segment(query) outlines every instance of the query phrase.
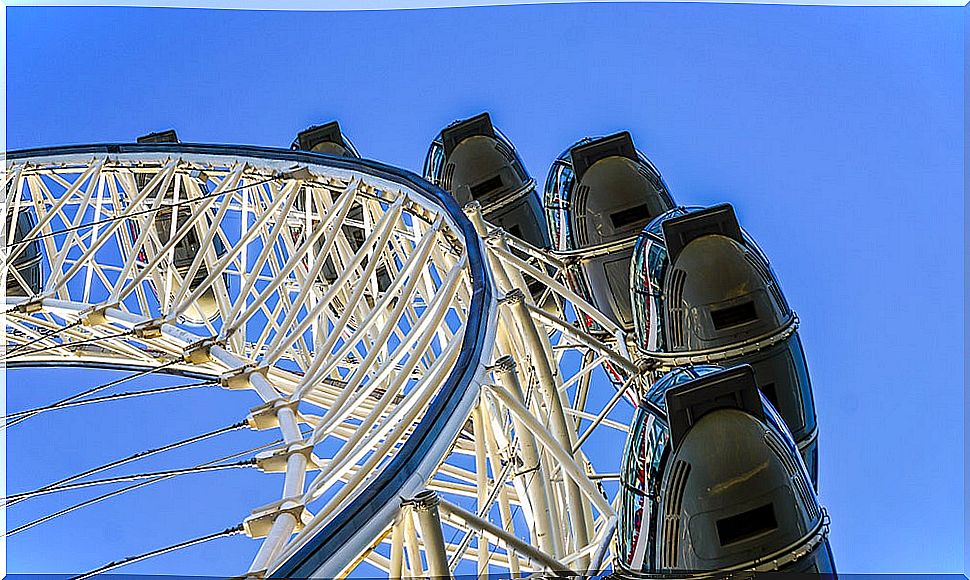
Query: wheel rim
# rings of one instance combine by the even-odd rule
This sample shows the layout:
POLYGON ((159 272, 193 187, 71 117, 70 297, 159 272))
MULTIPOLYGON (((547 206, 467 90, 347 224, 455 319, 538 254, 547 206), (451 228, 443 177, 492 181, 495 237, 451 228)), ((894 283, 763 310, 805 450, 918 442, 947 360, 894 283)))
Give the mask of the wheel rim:
MULTIPOLYGON (((550 255, 493 230, 472 205, 468 219, 447 194, 411 174, 378 163, 282 150, 245 147, 152 144, 87 146, 18 152, 8 155, 7 198, 33 207, 39 222, 31 236, 43 236, 44 285, 38 296, 7 297, 8 366, 76 364, 114 368, 158 368, 220 380, 224 387, 255 390, 264 403, 250 414, 250 423, 281 429, 285 445, 263 454, 261 468, 286 472, 281 501, 255 508, 243 523, 247 534, 264 539, 247 573, 256 576, 341 576, 367 561, 395 575, 423 572, 428 549, 410 510, 400 504, 427 487, 441 494, 449 564, 525 574, 558 566, 580 572, 609 565, 608 545, 614 523, 612 465, 591 463, 582 449, 595 445, 622 445, 626 426, 620 401, 642 387, 621 331, 563 284, 566 266, 550 255), (526 277, 540 278, 547 288, 552 314, 537 308, 526 286, 526 277), (206 250, 195 255, 187 269, 174 256, 193 232, 206 250), (574 328, 577 310, 594 317, 607 332, 596 338, 574 328), (623 390, 589 394, 593 374, 611 376, 623 390), (167 240, 154 223, 162 205, 172 205, 167 240), (210 321, 199 314, 207 290, 213 287, 216 313, 210 321), (461 515, 463 508, 498 527, 483 531, 461 515), (348 268, 334 267, 328 282, 324 256, 348 268), (302 438, 299 425, 309 425, 317 434, 302 438), (403 565, 389 551, 407 550, 403 565), (352 229, 363 232, 364 243, 354 242, 352 229), (530 471, 522 456, 539 460, 530 471), (513 535, 532 548, 515 548, 513 535)), ((3 264, 16 263, 16 245, 3 264)))

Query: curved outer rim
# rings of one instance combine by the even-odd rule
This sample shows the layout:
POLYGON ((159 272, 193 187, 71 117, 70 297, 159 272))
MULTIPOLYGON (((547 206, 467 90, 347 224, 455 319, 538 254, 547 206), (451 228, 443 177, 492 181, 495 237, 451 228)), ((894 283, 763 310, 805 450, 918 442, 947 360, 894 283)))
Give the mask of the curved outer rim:
POLYGON ((271 573, 273 578, 310 577, 328 570, 340 571, 351 562, 360 550, 348 550, 349 546, 369 545, 375 536, 389 524, 397 511, 399 498, 413 491, 415 476, 427 476, 440 459, 430 462, 432 451, 443 456, 465 417, 454 419, 464 410, 469 410, 477 392, 487 346, 494 338, 494 295, 482 246, 474 227, 448 193, 411 172, 370 160, 341 158, 324 154, 255 146, 186 144, 95 144, 8 151, 6 161, 39 160, 67 156, 161 153, 251 157, 271 161, 288 161, 361 172, 402 186, 442 208, 464 236, 472 282, 472 296, 458 360, 418 426, 382 473, 361 492, 332 520, 271 573))

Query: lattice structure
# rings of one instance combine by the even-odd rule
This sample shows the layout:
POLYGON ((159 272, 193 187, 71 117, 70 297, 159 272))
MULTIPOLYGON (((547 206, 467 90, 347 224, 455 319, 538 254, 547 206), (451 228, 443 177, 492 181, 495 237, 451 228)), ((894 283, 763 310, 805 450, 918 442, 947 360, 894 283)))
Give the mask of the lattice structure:
POLYGON ((2 274, 8 280, 5 319, 6 366, 93 366, 174 372, 218 381, 224 388, 254 390, 263 402, 245 418, 252 429, 279 429, 283 443, 254 457, 262 471, 286 473, 280 501, 264 506, 243 506, 242 532, 261 541, 247 576, 338 576, 380 570, 392 577, 483 572, 519 575, 548 570, 598 571, 609 564, 619 460, 602 449, 621 450, 642 374, 629 356, 623 332, 565 285, 565 264, 485 223, 475 203, 461 211, 446 193, 407 173, 373 162, 261 148, 154 144, 79 147, 10 154, 5 175, 7 230, 2 274), (17 261, 40 244, 39 285, 17 261), (577 310, 594 319, 605 332, 595 338, 574 324, 577 310), (424 490, 436 490, 442 502, 406 502, 424 490), (16 218, 25 211, 34 216, 30 231, 18 231, 16 218), (526 283, 547 287, 538 306, 526 283))

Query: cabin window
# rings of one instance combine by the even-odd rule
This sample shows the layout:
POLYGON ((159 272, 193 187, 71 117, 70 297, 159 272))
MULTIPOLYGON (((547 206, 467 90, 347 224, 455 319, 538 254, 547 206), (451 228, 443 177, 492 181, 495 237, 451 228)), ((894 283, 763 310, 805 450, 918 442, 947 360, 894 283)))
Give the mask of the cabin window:
POLYGON ((433 182, 437 185, 441 185, 440 181, 442 176, 442 170, 445 160, 445 156, 443 146, 438 142, 434 142, 431 151, 426 161, 424 172, 425 178, 433 182))
POLYGON ((647 219, 651 215, 646 204, 636 206, 613 213, 609 215, 614 229, 620 229, 640 221, 647 219))
POLYGON ((632 323, 632 305, 630 289, 630 267, 628 259, 619 259, 603 264, 607 284, 614 306, 612 310, 616 318, 624 325, 632 323))
POLYGON ((503 184, 503 182, 500 174, 492 177, 470 187, 470 191, 473 199, 477 199, 494 190, 501 188, 503 184))
POLYGON ((778 525, 772 503, 769 503, 745 512, 726 518, 718 520, 716 524, 720 545, 725 546, 749 539, 775 530, 778 525))
POLYGON ((757 319, 757 313, 753 301, 749 301, 737 305, 715 310, 711 310, 710 315, 715 329, 720 330, 744 324, 753 321, 757 319))

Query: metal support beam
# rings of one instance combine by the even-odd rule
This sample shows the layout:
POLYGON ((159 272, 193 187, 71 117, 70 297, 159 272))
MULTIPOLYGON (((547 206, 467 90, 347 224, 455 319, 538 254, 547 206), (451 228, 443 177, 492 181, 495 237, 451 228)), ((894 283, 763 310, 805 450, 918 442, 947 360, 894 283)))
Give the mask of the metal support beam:
MULTIPOLYGON (((552 525, 551 514, 544 480, 545 476, 540 460, 537 443, 534 436, 523 423, 513 413, 513 422, 523 465, 521 472, 525 474, 527 496, 532 508, 535 525, 536 541, 540 550, 550 553, 557 554, 551 537, 552 525)), ((505 356, 496 361, 494 369, 501 384, 524 404, 524 396, 514 360, 511 356, 505 356)))
POLYGON ((436 492, 429 490, 423 490, 413 498, 404 502, 401 507, 413 509, 417 516, 420 529, 420 536, 424 543, 425 553, 428 564, 428 572, 430 577, 440 579, 451 577, 447 559, 439 512, 438 510, 439 498, 436 492))
MULTIPOLYGON (((542 339, 528 308, 521 290, 514 290, 506 295, 503 301, 510 308, 529 351, 533 367, 537 371, 538 382, 544 394, 550 413, 549 420, 552 434, 563 448, 572 450, 574 443, 574 434, 567 422, 562 399, 550 361, 545 355, 545 349, 542 339)), ((568 480, 564 483, 567 507, 574 536, 574 544, 576 548, 586 545, 589 541, 589 533, 584 515, 587 507, 576 481, 568 480)), ((585 558, 580 564, 584 569, 588 562, 585 558)))
POLYGON ((480 532, 489 534, 501 541, 510 549, 515 551, 532 561, 545 567, 557 576, 569 576, 576 575, 566 565, 530 545, 499 527, 447 501, 441 501, 439 507, 441 511, 459 520, 468 526, 480 532))

